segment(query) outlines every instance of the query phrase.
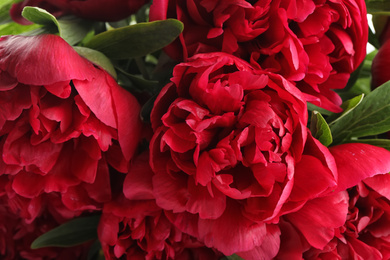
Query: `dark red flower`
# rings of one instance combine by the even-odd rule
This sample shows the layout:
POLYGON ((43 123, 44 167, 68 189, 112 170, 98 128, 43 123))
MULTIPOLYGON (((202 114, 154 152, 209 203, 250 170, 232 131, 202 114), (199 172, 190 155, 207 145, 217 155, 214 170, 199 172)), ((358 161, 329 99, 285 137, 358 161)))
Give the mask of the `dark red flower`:
POLYGON ((295 81, 298 88, 305 93, 307 100, 322 107, 336 112, 340 111, 341 98, 331 90, 344 88, 349 78, 349 74, 357 68, 365 56, 368 31, 365 2, 361 0, 325 1, 248 1, 242 0, 210 1, 192 0, 188 1, 172 0, 153 1, 150 12, 150 20, 161 20, 169 18, 176 18, 184 23, 184 31, 177 41, 166 48, 166 52, 172 57, 178 60, 183 60, 197 53, 202 53, 220 51, 236 55, 254 64, 270 71, 281 74, 287 79, 295 81))
POLYGON ((59 259, 63 260, 72 259, 85 259, 89 248, 85 245, 69 248, 50 247, 39 249, 31 249, 31 244, 36 238, 70 219, 82 213, 73 211, 62 207, 60 197, 56 194, 50 194, 29 200, 22 197, 14 193, 11 188, 6 176, 0 176, 0 258, 4 260, 26 259, 27 260, 42 260, 59 259))
POLYGON ((236 57, 223 53, 198 54, 174 68, 172 82, 163 88, 155 103, 151 117, 154 134, 150 144, 151 165, 154 172, 153 185, 157 205, 168 211, 167 216, 182 231, 198 238, 209 247, 213 247, 228 255, 239 252, 251 252, 251 259, 255 259, 254 254, 269 258, 277 254, 279 228, 271 223, 278 223, 279 216, 298 209, 309 200, 329 191, 336 183, 336 171, 333 158, 328 150, 306 132, 307 110, 305 100, 299 90, 281 76, 254 70, 248 63, 236 57), (314 179, 312 169, 317 169, 314 179))
POLYGON ((111 196, 109 166, 120 172, 127 172, 128 162, 132 157, 138 144, 141 125, 139 118, 139 105, 134 97, 119 86, 109 74, 78 55, 68 44, 56 35, 42 35, 37 37, 7 36, 0 39, 0 100, 1 104, 0 115, 0 149, 2 156, 0 160, 0 172, 12 182, 12 188, 17 194, 26 198, 33 199, 45 193, 55 192, 61 194, 62 202, 72 210, 95 209, 103 202, 110 200, 111 196))
POLYGON ((311 248, 304 253, 305 259, 322 259, 326 256, 332 256, 336 259, 390 259, 390 194, 387 187, 390 183, 390 174, 382 174, 367 179, 352 188, 348 189, 349 198, 348 213, 344 225, 335 231, 335 237, 322 249, 311 248))
POLYGON ((313 199, 305 204, 300 210, 283 216, 280 225, 282 233, 281 238, 281 248, 276 259, 388 259, 390 255, 390 228, 388 224, 390 220, 390 195, 388 188, 390 181, 389 168, 390 170, 389 152, 382 148, 363 144, 344 144, 329 148, 336 161, 338 172, 338 188, 330 195, 313 199))
POLYGON ((207 248, 195 238, 181 232, 167 219, 163 210, 156 205, 152 187, 152 179, 153 173, 150 168, 148 160, 148 154, 144 153, 134 161, 126 178, 123 185, 124 195, 120 196, 113 201, 105 205, 98 229, 99 237, 106 259, 183 259, 206 259, 213 260, 219 259, 223 256, 214 250, 207 248))
POLYGON ((25 6, 34 6, 42 8, 48 11, 57 17, 67 14, 72 14, 78 17, 92 20, 103 21, 117 21, 125 18, 136 12, 136 11, 150 0, 112 0, 108 1, 104 0, 85 0, 81 1, 67 0, 25 0, 21 2, 13 4, 13 5, 10 11, 11 18, 16 22, 22 24, 27 24, 31 23, 21 16, 22 11, 25 6))

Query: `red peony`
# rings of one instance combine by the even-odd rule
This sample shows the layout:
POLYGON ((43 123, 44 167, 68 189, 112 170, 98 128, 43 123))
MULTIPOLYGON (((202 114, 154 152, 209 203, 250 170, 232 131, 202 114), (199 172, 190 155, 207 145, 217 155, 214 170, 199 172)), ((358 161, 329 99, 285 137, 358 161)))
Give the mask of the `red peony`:
POLYGON ((151 116, 154 133, 150 146, 150 162, 155 175, 153 179, 154 194, 158 206, 166 210, 168 218, 182 231, 196 237, 208 247, 213 247, 227 255, 240 252, 248 259, 272 258, 278 252, 280 231, 277 225, 279 216, 298 209, 309 200, 329 191, 336 183, 337 174, 333 158, 327 149, 306 132, 307 110, 305 101, 298 89, 280 76, 255 70, 246 62, 236 57, 222 53, 199 54, 174 68, 172 82, 165 86, 157 98, 151 116), (316 169, 315 178, 311 169, 316 169))
POLYGON ((0 162, 0 175, 7 178, 14 192, 24 198, 34 200, 45 194, 58 193, 64 205, 71 210, 93 210, 99 208, 102 203, 111 200, 110 167, 120 172, 127 172, 127 166, 135 151, 140 133, 139 105, 134 97, 119 86, 109 74, 78 55, 64 40, 54 35, 42 35, 37 37, 7 36, 0 38, 0 100, 1 104, 0 115, 0 148, 2 155, 0 162))
POLYGON ((184 259, 219 259, 223 256, 215 251, 206 247, 195 238, 181 232, 171 224, 165 215, 163 210, 156 205, 152 189, 152 178, 153 174, 148 163, 148 157, 146 152, 134 161, 124 182, 123 190, 126 197, 120 196, 115 200, 105 205, 98 229, 99 237, 106 259, 184 259))
POLYGON ((390 228, 388 224, 390 220, 390 195, 388 188, 390 181, 389 169, 390 167, 389 152, 381 148, 364 144, 344 144, 329 148, 336 161, 338 172, 338 188, 330 195, 314 199, 305 204, 299 211, 285 215, 280 223, 280 227, 282 231, 280 251, 276 259, 334 259, 390 259, 390 228), (335 223, 340 223, 336 227, 335 223))
POLYGON ((67 14, 72 14, 78 17, 92 20, 103 21, 117 21, 125 18, 136 12, 136 11, 150 0, 112 0, 108 1, 104 0, 85 0, 81 1, 67 0, 24 0, 21 2, 15 3, 10 10, 11 18, 16 22, 22 24, 27 24, 31 23, 21 16, 22 11, 25 6, 36 6, 44 9, 56 16, 61 16, 67 14))
POLYGON ((58 225, 80 213, 81 212, 74 212, 65 208, 61 205, 60 197, 54 193, 29 200, 17 195, 12 191, 6 176, 0 176, 0 258, 4 260, 24 259, 29 260, 41 260, 59 259, 63 260, 74 259, 85 259, 89 249, 85 246, 79 246, 71 248, 60 248, 54 247, 38 249, 31 249, 31 243, 39 236, 58 226, 58 225))
POLYGON ((304 93, 307 100, 326 109, 336 112, 340 111, 341 98, 331 90, 344 88, 349 78, 349 74, 355 70, 365 57, 368 31, 365 2, 361 0, 325 1, 247 1, 243 0, 211 1, 192 0, 188 1, 172 0, 153 1, 150 12, 150 20, 163 20, 169 18, 176 18, 184 23, 184 30, 179 39, 166 48, 167 53, 172 57, 178 60, 185 60, 197 53, 202 53, 220 51, 236 55, 262 68, 283 75, 287 80, 295 81, 298 88, 304 93))

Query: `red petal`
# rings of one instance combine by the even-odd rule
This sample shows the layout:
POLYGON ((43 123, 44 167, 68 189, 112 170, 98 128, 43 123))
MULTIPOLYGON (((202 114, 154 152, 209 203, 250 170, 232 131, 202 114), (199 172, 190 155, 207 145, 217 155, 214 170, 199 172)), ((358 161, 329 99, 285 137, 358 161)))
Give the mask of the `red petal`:
POLYGON ((107 125, 116 129, 117 127, 117 121, 112 100, 111 87, 106 80, 105 74, 102 70, 101 73, 95 75, 95 77, 92 81, 80 80, 73 80, 73 83, 80 96, 85 103, 91 110, 100 121, 107 125))
POLYGON ((173 212, 181 212, 185 211, 187 202, 189 195, 187 188, 187 179, 184 173, 181 172, 173 177, 173 176, 166 174, 156 174, 153 178, 153 187, 157 205, 166 210, 173 210, 173 212))
POLYGON ((281 232, 278 226, 274 225, 267 225, 267 233, 261 245, 256 247, 252 250, 244 252, 240 252, 236 254, 246 260, 270 259, 273 259, 277 254, 279 250, 280 246, 280 236, 281 232))
POLYGON ((225 210, 226 206, 226 196, 218 190, 214 188, 211 195, 209 189, 203 186, 199 185, 200 184, 196 185, 191 178, 189 181, 188 189, 190 196, 187 202, 186 207, 186 211, 187 211, 193 214, 199 213, 199 217, 203 219, 214 219, 218 218, 222 215, 225 210))
POLYGON ((230 201, 227 205, 227 207, 223 215, 219 218, 215 220, 207 219, 199 219, 198 228, 199 226, 199 239, 208 247, 214 247, 226 255, 230 255, 234 253, 252 250, 261 245, 266 237, 267 233, 266 223, 256 223, 249 220, 242 215, 242 209, 238 203, 230 201))
POLYGON ((141 133, 142 125, 140 119, 140 106, 137 100, 127 91, 115 83, 115 81, 106 73, 107 80, 111 86, 112 97, 114 108, 115 113, 116 111, 117 122, 118 136, 118 140, 123 152, 124 156, 127 160, 131 159, 138 145, 141 133))
POLYGON ((304 205, 299 211, 285 215, 285 218, 289 220, 303 235, 310 244, 311 245, 316 248, 322 249, 335 235, 334 230, 344 224, 346 220, 348 211, 348 196, 346 192, 340 192, 328 196, 311 200, 304 205))
POLYGON ((20 195, 24 197, 31 198, 37 197, 39 195, 43 192, 45 185, 45 180, 42 176, 32 173, 22 171, 15 175, 15 176, 12 183, 12 187, 15 192, 20 195))
POLYGON ((345 190, 356 185, 361 181, 367 178, 378 174, 382 174, 390 172, 390 152, 382 148, 366 144, 356 143, 351 143, 349 144, 344 144, 331 147, 330 150, 336 161, 338 172, 338 184, 337 191, 345 190))
POLYGON ((75 50, 60 37, 52 34, 47 34, 36 36, 5 36, 0 39, 0 70, 6 71, 19 82, 31 85, 49 85, 58 82, 69 81, 73 79, 84 80, 90 80, 96 75, 96 70, 92 63, 79 56, 75 50))
POLYGON ((108 166, 105 160, 101 159, 102 160, 99 160, 97 169, 96 173, 96 177, 93 183, 85 183, 83 186, 87 192, 90 197, 96 201, 101 203, 110 201, 111 200, 111 196, 110 175, 108 166))
POLYGON ((141 155, 135 159, 129 169, 129 173, 126 176, 125 180, 123 184, 123 192, 126 197, 131 200, 145 200, 154 199, 152 182, 152 178, 154 174, 149 165, 149 158, 146 152, 141 155))
POLYGON ((301 160, 296 166, 294 178, 294 185, 290 197, 291 200, 298 201, 305 200, 309 200, 316 197, 330 188, 336 186, 336 181, 330 170, 321 161, 315 157, 308 155, 303 155, 301 160))

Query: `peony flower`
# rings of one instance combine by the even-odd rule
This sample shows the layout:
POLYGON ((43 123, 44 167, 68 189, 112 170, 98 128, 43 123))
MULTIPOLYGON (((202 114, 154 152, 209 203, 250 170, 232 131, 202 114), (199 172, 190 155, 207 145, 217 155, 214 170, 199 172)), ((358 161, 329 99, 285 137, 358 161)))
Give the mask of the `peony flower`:
POLYGON ((249 259, 272 258, 278 252, 280 231, 276 224, 281 215, 298 210, 309 200, 329 191, 336 183, 336 171, 333 158, 328 150, 307 133, 307 110, 305 100, 300 92, 289 82, 278 75, 256 71, 246 62, 236 57, 222 53, 198 54, 186 62, 176 66, 170 83, 164 87, 157 98, 151 115, 151 119, 154 135, 150 144, 150 163, 155 174, 153 178, 153 189, 157 205, 166 210, 167 217, 182 231, 196 237, 208 247, 215 248, 226 255, 239 253, 249 259), (311 169, 317 169, 314 177, 311 169))
POLYGON ((82 1, 64 0, 24 0, 20 2, 13 4, 10 10, 11 18, 16 22, 22 24, 31 24, 28 20, 24 19, 21 15, 23 8, 27 6, 34 6, 42 8, 48 11, 57 17, 67 14, 72 14, 79 17, 91 20, 104 21, 117 21, 125 18, 138 11, 138 9, 148 2, 148 0, 112 0, 108 1, 102 0, 86 0, 82 1))
MULTIPOLYGON (((94 210, 100 208, 103 202, 111 200, 110 175, 109 170, 111 168, 123 173, 127 172, 127 166, 135 151, 140 133, 139 105, 134 97, 119 86, 109 74, 78 55, 64 40, 54 35, 43 35, 34 37, 6 36, 0 39, 0 99, 2 104, 0 112, 0 149, 2 156, 0 160, 0 176, 6 176, 16 194, 32 201, 45 194, 57 193, 66 207, 72 210, 94 210)), ((34 205, 39 208, 40 204, 34 205)))
POLYGON ((280 252, 275 259, 388 259, 390 255, 390 229, 388 224, 390 219, 390 204, 388 188, 390 181, 389 168, 390 170, 389 152, 381 148, 364 144, 344 144, 329 148, 336 160, 339 176, 337 189, 330 195, 314 199, 305 204, 299 211, 283 216, 280 225, 282 231, 280 252), (340 223, 336 227, 334 223, 340 223))
POLYGON ((236 55, 250 62, 254 65, 282 75, 287 79, 296 82, 297 87, 304 93, 307 100, 326 109, 336 112, 340 112, 341 98, 331 89, 340 89, 345 87, 351 73, 356 69, 365 57, 368 31, 365 2, 361 0, 323 1, 250 1, 240 0, 218 1, 208 1, 194 0, 188 1, 162 0, 153 2, 150 11, 150 20, 163 20, 169 18, 176 18, 184 23, 184 30, 180 38, 165 49, 170 56, 178 60, 185 60, 197 53, 202 53, 220 51, 236 55))
POLYGON ((80 214, 82 212, 74 212, 61 206, 60 197, 56 194, 49 194, 30 200, 28 200, 14 193, 10 188, 10 183, 4 175, 0 177, 0 258, 6 260, 23 259, 30 260, 39 260, 60 259, 64 260, 71 259, 84 259, 88 253, 88 249, 85 245, 69 248, 65 248, 51 247, 31 250, 31 243, 39 236, 54 228, 73 217, 80 214), (44 203, 45 207, 41 206, 44 203))
POLYGON ((135 160, 130 169, 127 175, 123 185, 124 196, 120 196, 111 202, 105 205, 98 229, 99 237, 106 259, 211 259, 219 259, 223 256, 215 251, 206 247, 195 238, 181 232, 169 222, 163 210, 156 205, 152 189, 152 178, 153 174, 148 163, 148 154, 144 153, 135 160))

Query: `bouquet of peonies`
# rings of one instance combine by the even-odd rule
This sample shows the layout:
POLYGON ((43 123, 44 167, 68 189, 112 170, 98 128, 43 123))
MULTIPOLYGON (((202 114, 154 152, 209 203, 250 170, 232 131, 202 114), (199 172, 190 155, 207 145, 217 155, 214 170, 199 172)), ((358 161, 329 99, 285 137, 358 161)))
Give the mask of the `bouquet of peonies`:
POLYGON ((0 204, 0 259, 77 259, 88 260, 111 259, 353 259, 390 259, 390 82, 390 18, 390 1, 362 0, 185 0, 23 0, 3 0, 0 4, 0 204), (376 32, 368 27, 367 12, 372 14, 376 32), (376 48, 366 56, 367 41, 376 48))

